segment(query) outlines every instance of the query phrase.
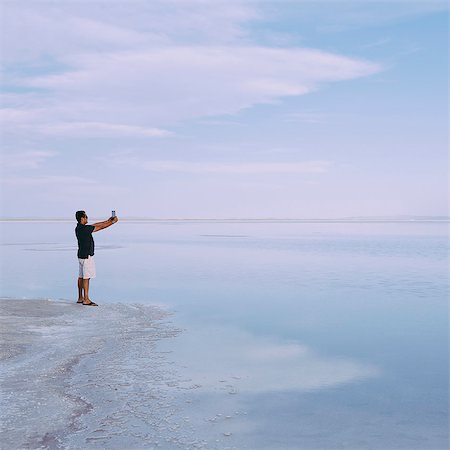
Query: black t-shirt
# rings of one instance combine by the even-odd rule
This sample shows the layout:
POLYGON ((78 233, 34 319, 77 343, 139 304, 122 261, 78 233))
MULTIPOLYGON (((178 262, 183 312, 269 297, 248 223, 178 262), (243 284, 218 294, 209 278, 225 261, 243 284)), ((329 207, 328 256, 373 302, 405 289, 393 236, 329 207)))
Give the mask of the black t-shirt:
POLYGON ((93 225, 85 225, 78 223, 75 232, 78 242, 78 258, 87 259, 89 255, 92 256, 94 255, 94 241, 92 235, 92 233, 95 228, 93 225))

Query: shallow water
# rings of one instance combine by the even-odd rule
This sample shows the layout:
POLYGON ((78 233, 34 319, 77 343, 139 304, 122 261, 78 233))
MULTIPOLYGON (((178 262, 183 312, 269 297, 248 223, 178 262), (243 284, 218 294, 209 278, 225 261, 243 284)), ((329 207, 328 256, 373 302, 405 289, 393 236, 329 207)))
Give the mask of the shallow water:
MULTIPOLYGON (((122 223, 95 234, 97 277, 91 284, 91 297, 102 305, 113 302, 157 304, 176 312, 171 321, 185 330, 178 337, 165 343, 180 377, 193 380, 186 419, 199 438, 209 442, 209 448, 264 449, 444 449, 448 447, 448 323, 447 302, 448 224, 436 223, 183 223, 122 223)), ((0 223, 1 243, 1 296, 76 299, 77 265, 74 223, 4 222, 0 223)))

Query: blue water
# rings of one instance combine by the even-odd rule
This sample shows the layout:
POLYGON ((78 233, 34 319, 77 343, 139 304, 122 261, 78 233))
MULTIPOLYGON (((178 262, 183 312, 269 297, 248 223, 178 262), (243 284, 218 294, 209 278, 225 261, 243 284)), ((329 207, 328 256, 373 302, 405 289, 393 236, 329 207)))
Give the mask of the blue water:
MULTIPOLYGON (((123 222, 95 234, 97 278, 91 281, 91 298, 102 305, 113 302, 162 304, 175 313, 172 320, 185 331, 167 346, 177 366, 199 386, 192 398, 193 423, 210 437, 219 429, 208 417, 221 413, 234 417, 226 422, 232 435, 218 438, 219 448, 288 450, 293 449, 447 449, 448 437, 448 223, 187 223, 123 222)), ((76 299, 77 258, 73 222, 1 222, 1 296, 76 299)))

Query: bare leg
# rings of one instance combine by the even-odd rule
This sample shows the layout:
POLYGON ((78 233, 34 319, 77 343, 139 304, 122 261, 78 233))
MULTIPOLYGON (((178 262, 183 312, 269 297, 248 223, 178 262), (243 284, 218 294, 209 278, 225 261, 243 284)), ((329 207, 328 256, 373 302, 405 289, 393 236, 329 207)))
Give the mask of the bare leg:
POLYGON ((83 303, 84 305, 97 306, 98 306, 96 303, 91 301, 89 297, 89 283, 90 279, 83 279, 83 288, 84 292, 83 303))
POLYGON ((78 278, 78 299, 77 303, 82 303, 83 301, 83 278, 78 278))
POLYGON ((91 301, 89 298, 89 285, 90 279, 88 278, 89 279, 84 279, 82 280, 83 284, 84 294, 84 303, 90 303, 91 301))

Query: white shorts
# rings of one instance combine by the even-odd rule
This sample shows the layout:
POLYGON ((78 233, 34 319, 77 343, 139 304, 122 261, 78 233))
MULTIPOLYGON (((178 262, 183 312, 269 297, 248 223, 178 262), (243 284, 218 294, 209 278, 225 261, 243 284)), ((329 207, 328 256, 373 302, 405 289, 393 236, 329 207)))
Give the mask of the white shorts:
POLYGON ((96 271, 94 257, 89 255, 87 259, 78 259, 79 263, 79 278, 87 279, 96 277, 96 271))

